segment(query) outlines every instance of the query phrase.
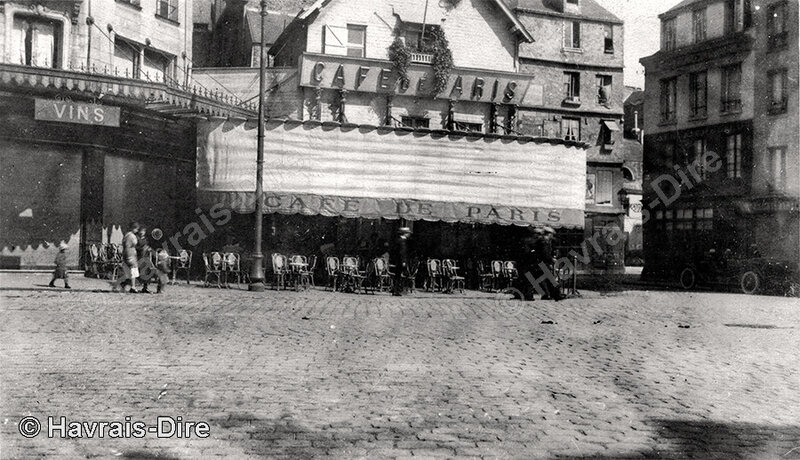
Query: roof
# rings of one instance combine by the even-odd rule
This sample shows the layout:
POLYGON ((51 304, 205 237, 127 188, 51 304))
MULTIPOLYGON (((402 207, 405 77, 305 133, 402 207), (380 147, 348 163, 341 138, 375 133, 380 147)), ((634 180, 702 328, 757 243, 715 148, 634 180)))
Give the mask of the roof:
MULTIPOLYGON (((266 28, 266 43, 269 44, 275 43, 276 40, 284 30, 294 19, 295 15, 281 12, 268 11, 265 24, 266 28)), ((246 12, 246 18, 252 43, 261 43, 260 18, 260 12, 248 9, 246 12)))
MULTIPOLYGON (((509 6, 504 0, 489 0, 493 2, 513 25, 512 31, 520 33, 526 41, 531 42, 535 41, 530 33, 520 21, 509 6)), ((298 16, 298 20, 306 20, 314 13, 329 4, 331 0, 317 0, 314 4, 304 9, 298 16)))
POLYGON ((679 3, 665 12, 659 15, 659 17, 667 16, 671 16, 675 13, 688 8, 698 3, 707 3, 707 0, 684 0, 679 3))
POLYGON ((580 0, 580 13, 565 12, 561 6, 561 2, 557 0, 516 0, 516 4, 515 9, 524 12, 575 18, 620 24, 623 24, 622 20, 601 6, 594 0, 580 0))
POLYGON ((645 95, 644 91, 638 90, 632 92, 628 98, 624 102, 624 106, 629 106, 642 105, 644 102, 645 95))

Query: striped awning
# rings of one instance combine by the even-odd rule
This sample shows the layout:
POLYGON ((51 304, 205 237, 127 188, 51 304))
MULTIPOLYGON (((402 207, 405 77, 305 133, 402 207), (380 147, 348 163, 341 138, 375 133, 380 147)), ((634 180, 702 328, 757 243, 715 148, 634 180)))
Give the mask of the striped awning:
MULTIPOLYGON (((490 135, 455 134, 426 130, 414 131, 384 127, 276 121, 266 123, 263 197, 265 212, 272 213, 439 221, 528 226, 582 227, 584 222, 586 144, 554 140, 490 135)), ((198 125, 197 185, 200 203, 206 207, 222 206, 241 213, 253 212, 255 208, 256 146, 256 123, 209 121, 198 125)))

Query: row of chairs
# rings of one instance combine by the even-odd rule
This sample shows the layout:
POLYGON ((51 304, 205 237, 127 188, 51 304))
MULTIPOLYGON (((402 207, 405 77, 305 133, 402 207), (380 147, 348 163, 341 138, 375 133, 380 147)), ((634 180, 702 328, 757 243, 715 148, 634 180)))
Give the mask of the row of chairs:
POLYGON ((487 270, 483 261, 478 261, 478 275, 480 280, 479 287, 482 291, 488 292, 495 291, 495 292, 512 287, 519 277, 519 273, 517 263, 513 261, 492 260, 489 265, 489 270, 487 270))
MULTIPOLYGON (((87 273, 98 278, 103 278, 115 281, 122 271, 123 255, 123 250, 122 245, 111 243, 106 244, 91 244, 87 249, 85 268, 87 273)), ((156 264, 159 258, 170 260, 170 264, 172 275, 171 284, 177 283, 177 277, 180 272, 185 272, 187 285, 189 283, 190 277, 190 270, 192 259, 192 251, 182 250, 178 251, 176 255, 172 255, 162 248, 150 252, 151 261, 156 264)))
POLYGON ((460 268, 454 259, 445 259, 441 260, 428 258, 426 263, 427 273, 425 288, 428 291, 436 291, 448 293, 453 293, 457 288, 462 294, 464 291, 465 277, 459 274, 460 268))
POLYGON ((213 285, 219 288, 230 288, 230 280, 234 278, 238 289, 241 283, 249 283, 249 275, 241 266, 241 258, 240 254, 232 252, 228 253, 216 252, 202 254, 205 270, 204 281, 204 287, 208 287, 213 285))
MULTIPOLYGON (((363 293, 373 292, 393 291, 396 275, 391 269, 398 270, 395 266, 391 265, 383 258, 374 258, 364 263, 360 256, 345 256, 340 259, 332 256, 326 257, 326 272, 328 280, 327 287, 335 291, 363 293)), ((413 292, 416 288, 416 279, 419 265, 419 261, 413 261, 400 272, 401 288, 413 292)))
POLYGON ((273 289, 286 288, 291 285, 295 290, 306 289, 315 285, 314 274, 317 262, 317 256, 308 257, 304 255, 292 255, 288 257, 279 253, 273 253, 271 257, 273 274, 273 289))
POLYGON ((85 264, 85 271, 92 276, 99 278, 105 278, 114 281, 120 272, 120 264, 123 258, 121 245, 111 243, 107 244, 90 244, 86 251, 85 264))

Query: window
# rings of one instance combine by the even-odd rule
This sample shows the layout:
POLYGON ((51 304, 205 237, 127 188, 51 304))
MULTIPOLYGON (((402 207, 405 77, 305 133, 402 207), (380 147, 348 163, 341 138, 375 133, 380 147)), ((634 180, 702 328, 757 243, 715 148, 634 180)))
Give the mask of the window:
POLYGON ((725 33, 730 34, 734 33, 739 30, 739 0, 726 0, 725 7, 725 21, 724 25, 725 33))
POLYGON ((578 141, 580 140, 580 120, 572 118, 562 118, 561 125, 562 136, 565 140, 578 141))
POLYGON ((783 49, 787 46, 788 42, 786 3, 778 3, 770 6, 767 12, 767 25, 769 41, 769 50, 783 49))
POLYGON ((347 56, 354 57, 365 57, 366 31, 366 26, 348 25, 347 30, 348 41, 347 42, 347 56))
POLYGON ((771 184, 773 190, 780 191, 784 190, 786 183, 786 147, 775 147, 769 149, 769 159, 770 161, 769 168, 771 184))
POLYGON ((564 75, 565 99, 569 102, 580 102, 580 74, 576 72, 565 72, 564 75))
POLYGON ((612 85, 612 76, 608 75, 597 75, 598 99, 598 104, 608 104, 610 100, 612 85))
POLYGON ((599 205, 612 205, 613 179, 613 172, 606 170, 597 170, 597 184, 596 203, 599 205))
POLYGON ((670 51, 676 48, 676 18, 671 18, 669 19, 665 19, 662 23, 662 49, 665 51, 670 51))
POLYGON ((438 25, 427 24, 425 27, 425 33, 423 37, 423 24, 417 23, 403 22, 402 35, 405 41, 406 46, 410 48, 414 52, 427 52, 430 50, 432 43, 432 33, 433 29, 439 29, 438 25))
POLYGON ((453 130, 463 132, 470 132, 483 133, 483 124, 471 122, 454 120, 453 125, 453 130))
POLYGON ((604 25, 604 50, 606 54, 614 54, 614 40, 613 25, 604 25))
POLYGON ((661 122, 663 123, 670 122, 674 122, 676 118, 676 94, 677 78, 666 79, 661 81, 661 89, 660 102, 661 122))
POLYGON ((142 75, 141 76, 142 79, 154 82, 167 82, 172 76, 171 67, 172 63, 172 59, 165 55, 145 47, 143 54, 144 59, 141 66, 142 75))
POLYGON ((770 101, 769 114, 778 114, 786 112, 787 108, 787 69, 781 69, 769 72, 768 77, 770 85, 770 101))
POLYGON ((157 5, 156 16, 164 18, 172 21, 179 22, 178 5, 178 0, 157 0, 157 5))
POLYGON ((167 82, 174 77, 174 57, 115 35, 114 40, 114 61, 115 73, 120 77, 140 79, 153 82, 167 82))
POLYGON ((579 5, 579 0, 566 0, 567 4, 578 5, 579 5))
POLYGON ((61 66, 61 60, 62 26, 61 22, 31 16, 19 15, 14 15, 10 51, 10 63, 38 67, 46 67, 57 68, 61 66))
POLYGON ((403 126, 413 128, 429 128, 430 123, 429 119, 424 117, 408 116, 404 116, 400 119, 403 126))
POLYGON ((706 38, 706 9, 697 9, 692 12, 692 23, 693 37, 694 43, 698 43, 704 41, 706 38))
POLYGON ((742 155, 741 151, 742 147, 742 134, 733 134, 727 136, 726 159, 727 177, 732 179, 737 178, 741 178, 741 169, 742 155))
POLYGON ((132 42, 126 41, 115 35, 114 40, 114 62, 115 72, 118 76, 126 78, 139 78, 141 67, 141 56, 140 47, 132 42))
POLYGON ((707 165, 705 163, 706 143, 705 139, 696 139, 693 144, 693 151, 694 155, 693 160, 693 164, 703 180, 706 180, 708 177, 707 165))
POLYGON ((705 118, 707 114, 707 72, 704 71, 690 74, 690 88, 691 110, 691 114, 693 118, 705 118))
POLYGON ((671 142, 663 143, 664 147, 663 154, 664 164, 668 170, 672 170, 675 163, 676 157, 676 148, 675 144, 671 142))
POLYGON ((566 48, 577 49, 581 48, 581 23, 578 21, 566 21, 564 29, 564 47, 566 48))
POLYGON ((721 71, 722 75, 721 104, 721 113, 739 112, 742 108, 741 101, 741 64, 737 64, 723 67, 721 71))

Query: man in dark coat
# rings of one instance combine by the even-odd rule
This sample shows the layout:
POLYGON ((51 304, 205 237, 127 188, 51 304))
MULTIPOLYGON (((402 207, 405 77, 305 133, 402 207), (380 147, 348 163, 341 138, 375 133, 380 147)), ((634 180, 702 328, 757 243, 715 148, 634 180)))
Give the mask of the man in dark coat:
POLYGON ((554 283, 552 279, 555 275, 554 262, 555 262, 554 253, 554 244, 553 240, 555 232, 550 226, 543 229, 543 234, 536 242, 534 247, 536 255, 536 264, 535 279, 540 279, 543 283, 544 292, 543 299, 552 299, 556 301, 561 300, 561 295, 558 288, 554 283), (546 276, 545 270, 542 268, 542 264, 548 270, 550 276, 546 276))
POLYGON ((401 296, 403 289, 403 280, 402 276, 408 265, 408 239, 411 233, 410 227, 401 227, 398 231, 398 233, 390 252, 390 261, 394 266, 393 296, 401 296))

